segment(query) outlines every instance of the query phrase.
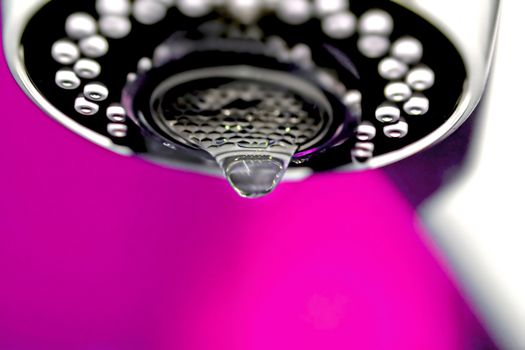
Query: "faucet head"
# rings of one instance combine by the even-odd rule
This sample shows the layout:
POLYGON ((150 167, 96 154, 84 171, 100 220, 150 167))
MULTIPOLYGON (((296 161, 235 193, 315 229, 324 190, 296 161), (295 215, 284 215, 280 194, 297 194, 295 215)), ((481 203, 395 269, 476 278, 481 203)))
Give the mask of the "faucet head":
POLYGON ((43 108, 70 128, 98 143, 118 152, 136 156, 178 168, 224 176, 239 194, 246 197, 259 197, 269 193, 287 176, 303 177, 318 171, 347 171, 378 167, 398 160, 434 143, 457 126, 450 122, 464 96, 464 86, 467 76, 465 62, 453 42, 430 21, 408 8, 387 0, 367 1, 328 1, 291 0, 287 1, 239 0, 214 1, 100 0, 78 2, 52 0, 36 2, 19 39, 17 56, 10 61, 21 84, 43 108))

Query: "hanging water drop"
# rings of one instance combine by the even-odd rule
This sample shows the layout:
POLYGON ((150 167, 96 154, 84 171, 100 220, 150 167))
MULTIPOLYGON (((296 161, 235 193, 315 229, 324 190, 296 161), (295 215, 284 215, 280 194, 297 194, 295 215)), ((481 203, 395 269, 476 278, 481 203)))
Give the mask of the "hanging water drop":
POLYGON ((259 155, 255 154, 253 155, 247 155, 228 157, 222 160, 220 164, 228 181, 238 194, 247 198, 258 198, 266 195, 272 192, 282 180, 285 174, 292 157, 276 157, 269 154, 259 155))

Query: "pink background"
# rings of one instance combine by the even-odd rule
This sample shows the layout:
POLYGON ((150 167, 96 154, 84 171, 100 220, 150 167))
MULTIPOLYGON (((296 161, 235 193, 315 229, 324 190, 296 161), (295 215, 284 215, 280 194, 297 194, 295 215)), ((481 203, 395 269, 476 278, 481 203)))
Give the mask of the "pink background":
POLYGON ((381 172, 318 176, 300 183, 282 185, 274 195, 258 201, 239 199, 224 181, 166 169, 110 153, 69 132, 34 106, 13 81, 2 58, 0 65, 1 108, 0 157, 0 350, 64 349, 107 350, 141 349, 212 350, 262 349, 478 349, 491 347, 491 343, 430 247, 412 209, 381 172))

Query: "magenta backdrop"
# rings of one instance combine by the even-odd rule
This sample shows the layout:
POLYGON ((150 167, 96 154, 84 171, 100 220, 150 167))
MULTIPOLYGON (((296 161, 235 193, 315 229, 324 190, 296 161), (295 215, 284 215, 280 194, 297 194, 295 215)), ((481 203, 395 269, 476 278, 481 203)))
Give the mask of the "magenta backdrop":
POLYGON ((478 349, 491 344, 459 293, 425 242, 414 213, 381 172, 317 176, 301 183, 284 184, 270 197, 257 201, 239 199, 224 181, 163 168, 110 153, 69 132, 34 106, 14 82, 2 58, 0 65, 1 100, 0 157, 0 344, 2 350, 65 349, 105 350, 296 349, 478 349))

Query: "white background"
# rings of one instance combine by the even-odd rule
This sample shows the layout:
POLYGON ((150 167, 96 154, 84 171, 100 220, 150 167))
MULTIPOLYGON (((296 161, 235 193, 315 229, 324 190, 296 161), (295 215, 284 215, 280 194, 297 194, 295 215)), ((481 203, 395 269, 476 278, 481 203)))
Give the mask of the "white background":
POLYGON ((525 349, 525 47, 525 2, 518 0, 502 0, 502 14, 497 51, 484 117, 476 134, 474 151, 469 170, 464 176, 444 190, 425 207, 423 214, 433 231, 434 238, 448 256, 466 292, 474 301, 481 316, 498 342, 508 349, 525 349))

